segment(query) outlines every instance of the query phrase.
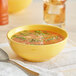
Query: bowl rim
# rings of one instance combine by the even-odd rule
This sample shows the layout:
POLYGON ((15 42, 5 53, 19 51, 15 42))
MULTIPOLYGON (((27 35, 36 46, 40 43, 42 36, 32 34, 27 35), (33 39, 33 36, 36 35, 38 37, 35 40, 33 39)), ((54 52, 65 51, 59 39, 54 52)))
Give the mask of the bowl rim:
POLYGON ((16 27, 12 29, 7 32, 7 36, 8 40, 9 40, 18 44, 30 46, 44 46, 55 45, 61 43, 63 43, 66 39, 67 41, 68 36, 68 32, 67 34, 66 30, 64 30, 64 29, 57 26, 50 25, 44 24, 35 24, 31 25, 25 25, 17 27, 16 27), (11 31, 12 30, 17 29, 21 27, 28 26, 28 27, 31 26, 40 26, 38 25, 43 26, 49 26, 54 27, 63 31, 66 33, 66 37, 61 41, 56 43, 50 44, 43 45, 45 44, 41 45, 30 45, 29 43, 29 45, 22 43, 17 42, 11 39, 11 37, 10 39, 8 35, 11 31))

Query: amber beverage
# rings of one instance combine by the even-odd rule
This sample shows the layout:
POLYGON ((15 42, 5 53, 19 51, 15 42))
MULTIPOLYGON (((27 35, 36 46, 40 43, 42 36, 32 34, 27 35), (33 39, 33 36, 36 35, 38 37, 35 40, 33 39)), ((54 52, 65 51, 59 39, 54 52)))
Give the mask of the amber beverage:
POLYGON ((44 3, 44 19, 46 23, 54 25, 61 27, 64 27, 65 23, 65 1, 67 0, 45 0, 44 3))
POLYGON ((8 0, 0 0, 0 25, 7 25, 8 23, 8 0))

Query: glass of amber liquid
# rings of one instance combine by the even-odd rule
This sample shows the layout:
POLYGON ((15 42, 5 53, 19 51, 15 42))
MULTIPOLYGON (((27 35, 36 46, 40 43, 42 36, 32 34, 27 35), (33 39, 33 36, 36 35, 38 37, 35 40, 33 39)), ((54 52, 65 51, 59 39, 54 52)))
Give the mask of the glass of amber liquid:
POLYGON ((64 27, 65 25, 65 1, 67 0, 44 0, 44 21, 49 24, 55 25, 60 27, 64 27))

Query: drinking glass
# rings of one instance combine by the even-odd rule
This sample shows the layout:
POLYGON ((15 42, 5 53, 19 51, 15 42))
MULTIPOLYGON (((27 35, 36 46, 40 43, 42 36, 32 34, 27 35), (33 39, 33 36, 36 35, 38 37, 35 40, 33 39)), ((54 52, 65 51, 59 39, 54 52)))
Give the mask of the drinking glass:
POLYGON ((66 0, 44 0, 44 21, 49 24, 59 26, 60 27, 64 27, 65 25, 65 4, 66 0))

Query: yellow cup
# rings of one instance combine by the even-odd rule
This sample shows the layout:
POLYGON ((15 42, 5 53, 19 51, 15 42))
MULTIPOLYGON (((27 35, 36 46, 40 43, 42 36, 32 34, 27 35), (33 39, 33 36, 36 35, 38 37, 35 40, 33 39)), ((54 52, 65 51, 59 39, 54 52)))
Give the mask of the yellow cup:
POLYGON ((15 13, 20 11, 27 7, 32 1, 33 0, 8 0, 8 4, 9 8, 8 9, 9 13, 15 13))
POLYGON ((15 28, 9 31, 7 35, 10 45, 14 52, 21 57, 29 61, 38 62, 46 61, 50 59, 60 53, 60 52, 64 47, 66 43, 68 35, 66 31, 60 28, 54 26, 44 25, 30 25, 28 26, 23 26, 15 28), (61 34, 64 38, 64 40, 60 42, 52 44, 46 45, 30 45, 19 43, 11 39, 12 35, 13 35, 18 32, 23 31, 24 30, 41 30, 50 31, 50 30, 57 33, 61 34))

